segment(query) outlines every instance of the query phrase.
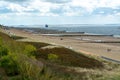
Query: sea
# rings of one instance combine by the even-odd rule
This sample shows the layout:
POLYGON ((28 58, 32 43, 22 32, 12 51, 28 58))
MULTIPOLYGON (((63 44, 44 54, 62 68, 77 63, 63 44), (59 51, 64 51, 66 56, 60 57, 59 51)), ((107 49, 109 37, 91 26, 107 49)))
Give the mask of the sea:
POLYGON ((51 29, 56 30, 70 32, 83 32, 87 34, 92 34, 105 35, 113 35, 115 37, 120 37, 120 25, 54 25, 52 26, 53 25, 50 26, 46 29, 51 29))
POLYGON ((78 25, 80 24, 65 24, 61 25, 48 25, 48 27, 45 27, 45 25, 29 25, 29 27, 33 27, 40 28, 49 29, 61 31, 72 32, 83 32, 87 34, 91 34, 106 35, 113 35, 115 37, 120 37, 120 24, 114 24, 100 25, 92 25, 86 24, 80 25, 82 24, 78 25))

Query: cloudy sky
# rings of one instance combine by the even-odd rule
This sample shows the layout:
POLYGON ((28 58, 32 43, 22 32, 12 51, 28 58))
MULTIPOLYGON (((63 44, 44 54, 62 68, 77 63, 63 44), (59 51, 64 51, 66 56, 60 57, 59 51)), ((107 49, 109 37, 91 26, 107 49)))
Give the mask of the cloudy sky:
POLYGON ((120 0, 0 0, 0 24, 11 25, 27 25, 44 24, 120 24, 120 0))

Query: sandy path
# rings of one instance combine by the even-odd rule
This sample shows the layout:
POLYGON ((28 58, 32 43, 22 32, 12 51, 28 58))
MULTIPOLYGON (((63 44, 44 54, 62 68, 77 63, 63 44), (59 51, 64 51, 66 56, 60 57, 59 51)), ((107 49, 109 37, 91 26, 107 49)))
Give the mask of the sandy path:
MULTIPOLYGON (((9 30, 10 32, 16 34, 14 35, 21 36, 29 38, 25 40, 29 41, 27 40, 31 41, 35 41, 48 43, 52 44, 66 47, 74 50, 80 52, 88 54, 93 54, 101 56, 104 56, 115 60, 119 60, 120 62, 120 43, 115 43, 114 45, 110 44, 98 43, 86 43, 86 41, 82 41, 74 38, 72 37, 63 37, 63 40, 60 40, 61 37, 45 36, 38 34, 40 35, 36 34, 33 34, 29 32, 27 32, 20 30, 13 29, 9 30), (107 49, 111 49, 111 51, 107 51, 107 49), (118 45, 115 45, 116 44, 118 45)), ((109 37, 81 37, 84 38, 94 39, 103 40, 116 41, 120 41, 120 39, 117 39, 109 37)))

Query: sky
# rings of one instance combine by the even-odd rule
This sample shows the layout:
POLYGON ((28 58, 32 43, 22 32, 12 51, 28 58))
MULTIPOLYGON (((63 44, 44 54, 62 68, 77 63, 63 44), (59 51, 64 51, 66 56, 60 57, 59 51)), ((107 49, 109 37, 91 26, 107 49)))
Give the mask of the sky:
POLYGON ((0 0, 0 24, 7 25, 31 25, 48 24, 120 24, 120 0, 0 0))

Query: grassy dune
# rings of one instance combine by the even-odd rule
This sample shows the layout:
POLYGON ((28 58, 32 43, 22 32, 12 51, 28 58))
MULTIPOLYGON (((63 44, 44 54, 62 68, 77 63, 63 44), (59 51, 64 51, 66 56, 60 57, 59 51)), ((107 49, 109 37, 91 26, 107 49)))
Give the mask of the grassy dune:
POLYGON ((58 57, 57 61, 56 59, 56 64, 61 64, 67 66, 81 67, 86 68, 102 68, 105 66, 102 64, 103 63, 99 61, 92 58, 90 58, 81 54, 78 53, 66 48, 61 47, 61 48, 46 49, 38 49, 37 54, 38 52, 38 56, 36 57, 40 58, 38 57, 43 58, 46 60, 50 60, 48 59, 48 55, 52 53, 53 54, 57 55, 58 57))
POLYGON ((120 66, 117 64, 113 64, 113 63, 98 59, 90 57, 63 47, 51 48, 47 48, 43 49, 43 48, 51 44, 42 43, 38 42, 20 42, 16 41, 11 37, 5 34, 0 32, 0 80, 118 80, 120 77, 119 78, 120 70, 120 66))

